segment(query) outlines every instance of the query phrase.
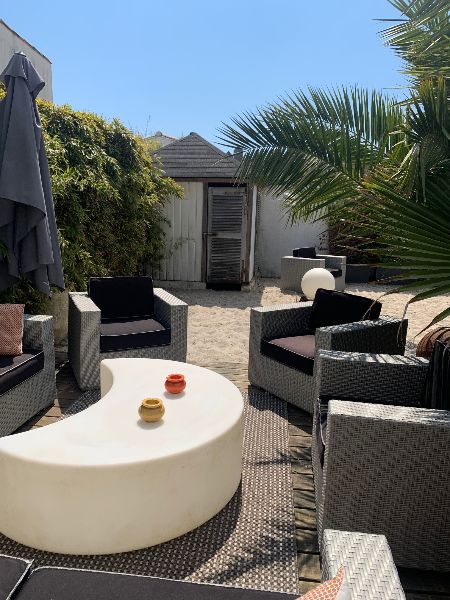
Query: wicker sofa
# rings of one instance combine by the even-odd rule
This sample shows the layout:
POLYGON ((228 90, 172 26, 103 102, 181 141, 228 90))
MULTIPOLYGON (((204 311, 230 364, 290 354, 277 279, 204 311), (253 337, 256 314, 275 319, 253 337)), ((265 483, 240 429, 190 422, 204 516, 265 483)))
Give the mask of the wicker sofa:
POLYGON ((23 343, 24 353, 18 358, 0 357, 0 389, 4 390, 0 394, 0 436, 9 435, 40 411, 53 403, 56 395, 54 342, 53 337, 53 317, 44 315, 24 315, 23 343))
POLYGON ((100 278, 108 283, 108 294, 102 298, 106 307, 100 308, 87 293, 74 292, 69 294, 69 326, 68 343, 69 361, 79 387, 83 390, 100 388, 100 362, 102 358, 138 357, 167 359, 185 362, 187 349, 187 304, 162 289, 152 287, 151 278, 142 278, 100 278), (118 308, 126 310, 132 300, 136 301, 131 290, 122 300, 116 301, 115 295, 111 288, 118 279, 122 293, 128 289, 133 279, 145 284, 145 280, 150 280, 152 306, 148 315, 143 315, 141 319, 131 318, 105 319, 106 315, 110 316, 118 308), (144 326, 150 322, 150 331, 144 326))
POLYGON ((346 266, 346 256, 340 256, 316 254, 314 258, 308 258, 297 256, 285 256, 281 258, 281 272, 280 289, 301 293, 301 281, 305 273, 314 268, 323 268, 329 270, 333 275, 335 279, 335 290, 345 290, 346 266))
MULTIPOLYGON (((295 600, 299 594, 252 590, 218 585, 169 580, 151 577, 56 567, 41 567, 33 569, 33 562, 0 555, 0 578, 7 597, 10 590, 15 590, 14 595, 15 600, 80 600, 123 600, 140 600, 145 597, 155 600, 256 600, 295 600)), ((322 559, 323 580, 332 578, 341 564, 345 565, 347 582, 354 600, 405 600, 404 595, 389 547, 384 536, 336 531, 325 531, 322 559)))
POLYGON ((312 455, 318 522, 319 543, 323 544, 323 531, 328 528, 360 531, 386 535, 396 563, 405 567, 444 571, 450 570, 450 526, 449 522, 450 474, 450 411, 419 408, 427 376, 428 362, 423 358, 324 351, 320 350, 317 361, 318 391, 323 403, 316 402, 312 443, 312 455), (327 412, 325 429, 323 412, 327 412), (321 407, 322 417, 317 414, 321 407))
MULTIPOLYGON (((261 347, 263 339, 286 336, 292 336, 307 329, 312 307, 311 301, 291 304, 252 308, 250 318, 249 365, 248 373, 250 383, 267 391, 291 403, 308 412, 313 413, 316 396, 315 377, 315 360, 313 373, 309 374, 280 362, 264 354, 261 347)), ((382 352, 390 354, 404 354, 407 326, 407 321, 384 316, 374 320, 369 320, 318 328, 315 332, 315 348, 316 356, 319 349, 367 352, 382 352)))

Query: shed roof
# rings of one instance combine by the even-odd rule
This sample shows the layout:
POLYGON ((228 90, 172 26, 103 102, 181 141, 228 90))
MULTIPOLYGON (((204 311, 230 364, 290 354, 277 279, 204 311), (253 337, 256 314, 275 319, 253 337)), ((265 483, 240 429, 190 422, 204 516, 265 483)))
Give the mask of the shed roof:
POLYGON ((191 132, 189 135, 172 142, 154 152, 160 159, 166 175, 173 178, 189 178, 234 179, 239 163, 230 153, 225 153, 195 132, 191 132))
POLYGON ((160 131, 156 131, 153 135, 147 137, 146 139, 156 143, 158 144, 158 148, 163 147, 174 141, 176 141, 178 138, 171 136, 160 131))

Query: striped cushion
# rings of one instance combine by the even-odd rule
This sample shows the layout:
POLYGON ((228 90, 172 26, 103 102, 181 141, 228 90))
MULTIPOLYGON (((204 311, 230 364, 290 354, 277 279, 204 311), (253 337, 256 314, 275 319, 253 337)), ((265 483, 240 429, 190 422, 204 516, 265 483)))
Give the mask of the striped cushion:
POLYGON ((24 311, 24 304, 0 304, 0 355, 5 356, 18 356, 22 354, 23 321, 24 311))
POLYGON ((321 584, 301 597, 301 600, 351 600, 350 591, 345 581, 345 570, 343 565, 341 565, 338 570, 334 578, 321 584))
POLYGON ((430 358, 432 353, 433 347, 437 340, 440 340, 446 343, 450 343, 450 327, 439 327, 431 331, 428 331, 418 343, 416 349, 416 356, 421 357, 430 358))

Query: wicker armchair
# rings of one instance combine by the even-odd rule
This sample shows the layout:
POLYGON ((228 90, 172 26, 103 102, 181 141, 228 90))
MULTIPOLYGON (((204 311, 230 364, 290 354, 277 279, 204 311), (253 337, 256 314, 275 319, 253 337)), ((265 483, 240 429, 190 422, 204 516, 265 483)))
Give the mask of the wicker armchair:
POLYGON ((329 399, 325 430, 318 417, 319 405, 317 401, 312 440, 312 454, 318 522, 319 543, 323 545, 323 531, 328 528, 382 534, 386 536, 397 564, 405 567, 444 571, 450 570, 450 527, 448 522, 450 490, 450 411, 419 408, 429 363, 423 358, 320 351, 317 361, 318 394, 329 399), (326 447, 322 454, 322 439, 326 447), (370 401, 355 400, 369 397, 370 401))
MULTIPOLYGON (((19 382, 0 395, 0 436, 8 435, 13 432, 41 410, 52 404, 56 396, 54 343, 53 338, 53 317, 44 315, 25 315, 23 337, 24 359, 28 353, 32 360, 15 368, 15 377, 19 376, 19 382), (23 368, 31 370, 23 372, 26 374, 22 378, 19 373, 23 368), (40 362, 33 367, 30 362, 40 362)), ((8 368, 2 369, 3 376, 8 368)))
MULTIPOLYGON (((248 373, 250 383, 267 391, 291 403, 312 414, 316 398, 315 372, 311 375, 285 365, 261 353, 261 343, 264 338, 270 337, 295 335, 307 329, 312 303, 304 302, 270 307, 258 307, 251 310, 250 320, 249 365, 248 373)), ((369 320, 340 325, 318 328, 315 333, 316 356, 319 349, 373 352, 383 352, 391 354, 403 354, 405 347, 407 321, 385 316, 373 321, 369 320)))
POLYGON ((315 258, 307 258, 288 256, 281 257, 281 275, 280 286, 281 290, 295 291, 301 294, 301 281, 305 273, 311 269, 316 268, 324 268, 335 274, 335 289, 340 291, 345 289, 346 267, 346 256, 322 255, 317 254, 315 258))
POLYGON ((102 320, 100 309, 86 293, 80 293, 76 292, 69 294, 69 332, 68 341, 69 361, 79 387, 83 390, 100 388, 100 362, 102 358, 140 357, 166 359, 185 362, 187 350, 187 304, 160 288, 154 288, 154 316, 163 327, 170 331, 170 342, 165 341, 163 345, 151 345, 146 347, 132 348, 110 351, 102 351, 100 345, 102 320))

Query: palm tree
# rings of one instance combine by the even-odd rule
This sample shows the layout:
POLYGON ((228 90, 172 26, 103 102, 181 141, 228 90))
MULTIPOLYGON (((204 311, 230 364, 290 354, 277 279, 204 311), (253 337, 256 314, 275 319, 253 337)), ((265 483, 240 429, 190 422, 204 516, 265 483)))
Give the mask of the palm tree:
MULTIPOLYGON (((326 90, 309 89, 307 93, 299 92, 257 111, 236 117, 221 129, 221 139, 226 145, 242 148, 244 154, 238 176, 284 195, 286 209, 292 222, 305 218, 344 219, 350 226, 351 234, 356 238, 366 240, 365 249, 378 254, 383 247, 388 266, 405 269, 405 279, 412 280, 401 289, 421 288, 410 302, 450 292, 450 104, 449 100, 450 40, 449 0, 389 0, 402 14, 397 23, 382 33, 384 39, 404 60, 404 69, 412 83, 405 101, 401 102, 377 92, 369 92, 355 88, 326 90), (373 248, 374 235, 377 243, 373 248)), ((434 323, 450 314, 450 307, 432 319, 434 323)))

